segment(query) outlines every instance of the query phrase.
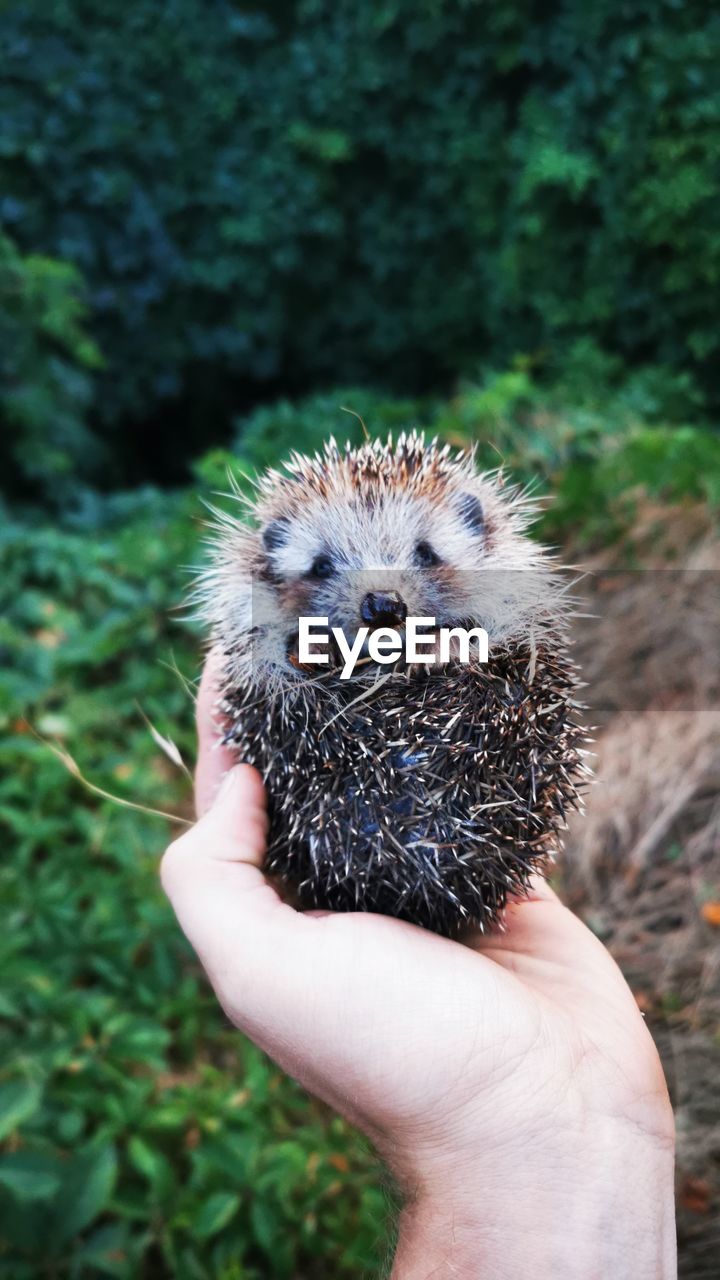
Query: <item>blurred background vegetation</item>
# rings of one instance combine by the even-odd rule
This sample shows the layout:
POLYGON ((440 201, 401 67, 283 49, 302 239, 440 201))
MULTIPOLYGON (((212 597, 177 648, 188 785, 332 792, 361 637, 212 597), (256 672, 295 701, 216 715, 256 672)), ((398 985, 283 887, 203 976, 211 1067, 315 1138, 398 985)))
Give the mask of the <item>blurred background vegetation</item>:
MULTIPOLYGON (((4 836, 0 1017, 0 1275, 12 1280, 105 1276, 219 1280, 377 1276, 387 1252, 393 1202, 366 1147, 227 1028, 156 886, 156 863, 173 823, 106 801, 72 773, 127 801, 190 816, 190 782, 171 757, 193 760, 192 693, 199 666, 199 636, 177 612, 204 536, 200 497, 225 488, 228 464, 251 472, 333 434, 360 439, 359 413, 373 434, 415 425, 465 444, 554 495, 540 533, 575 552, 612 546, 632 561, 632 531, 646 511, 702 511, 706 530, 720 505, 720 324, 720 13, 683 1, 387 0, 371 5, 305 0, 240 5, 231 1, 10 0, 0 7, 0 596, 0 815, 4 836)), ((683 1275, 711 1276, 688 1261, 683 1275)))

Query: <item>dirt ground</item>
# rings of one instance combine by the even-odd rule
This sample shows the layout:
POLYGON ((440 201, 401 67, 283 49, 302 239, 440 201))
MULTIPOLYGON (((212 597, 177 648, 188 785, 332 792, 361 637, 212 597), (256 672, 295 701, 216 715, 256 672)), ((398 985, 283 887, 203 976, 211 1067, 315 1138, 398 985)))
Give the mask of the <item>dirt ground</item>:
POLYGON ((716 1280, 720 1274, 720 538, 696 511, 649 511, 634 540, 639 562, 648 564, 648 552, 662 569, 622 570, 605 556, 579 588, 594 615, 577 620, 577 653, 587 684, 588 718, 594 725, 595 781, 586 794, 586 813, 573 818, 557 875, 563 896, 604 941, 625 973, 660 1050, 675 1109, 678 1143, 677 1190, 681 1280, 716 1280))

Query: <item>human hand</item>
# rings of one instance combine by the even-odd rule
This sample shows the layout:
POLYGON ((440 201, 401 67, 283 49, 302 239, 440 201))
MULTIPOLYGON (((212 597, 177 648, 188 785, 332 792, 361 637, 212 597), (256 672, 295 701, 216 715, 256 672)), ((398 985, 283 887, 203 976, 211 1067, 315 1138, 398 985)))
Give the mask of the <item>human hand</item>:
POLYGON ((369 914, 300 913, 285 903, 261 872, 268 823, 260 775, 219 746, 212 714, 216 669, 211 657, 198 698, 198 825, 170 846, 162 862, 162 882, 229 1018, 303 1085, 368 1134, 405 1193, 393 1279, 412 1280, 430 1276, 604 1280, 670 1280, 675 1274, 673 1187, 673 1120, 658 1054, 624 979, 604 947, 542 881, 506 911, 505 930, 452 942, 404 922, 369 914))

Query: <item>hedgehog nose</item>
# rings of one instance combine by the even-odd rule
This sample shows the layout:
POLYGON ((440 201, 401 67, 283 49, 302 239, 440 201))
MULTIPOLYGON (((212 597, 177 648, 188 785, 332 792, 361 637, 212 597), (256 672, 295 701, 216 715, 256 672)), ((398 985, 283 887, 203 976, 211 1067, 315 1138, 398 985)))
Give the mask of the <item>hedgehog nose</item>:
POLYGON ((397 592, 376 592, 370 591, 365 596, 362 602, 360 611, 363 622, 372 627, 391 626, 396 626, 405 622, 407 615, 407 607, 405 603, 397 592))

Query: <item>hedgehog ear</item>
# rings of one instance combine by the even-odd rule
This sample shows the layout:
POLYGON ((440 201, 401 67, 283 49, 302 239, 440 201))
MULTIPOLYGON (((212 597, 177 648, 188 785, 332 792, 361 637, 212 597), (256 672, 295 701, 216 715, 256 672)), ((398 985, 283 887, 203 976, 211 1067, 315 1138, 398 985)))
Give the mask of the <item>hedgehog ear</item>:
POLYGON ((269 554, 279 549, 287 543, 289 535, 290 523, 287 517, 281 517, 272 521, 263 529, 261 537, 264 548, 269 554))
POLYGON ((464 524, 473 534, 478 535, 483 534, 485 527, 485 519, 482 505, 478 498, 472 493, 463 493, 457 503, 457 511, 464 524))

